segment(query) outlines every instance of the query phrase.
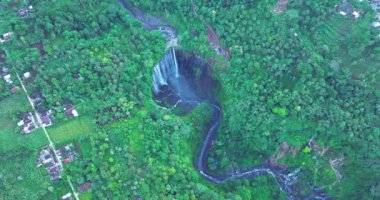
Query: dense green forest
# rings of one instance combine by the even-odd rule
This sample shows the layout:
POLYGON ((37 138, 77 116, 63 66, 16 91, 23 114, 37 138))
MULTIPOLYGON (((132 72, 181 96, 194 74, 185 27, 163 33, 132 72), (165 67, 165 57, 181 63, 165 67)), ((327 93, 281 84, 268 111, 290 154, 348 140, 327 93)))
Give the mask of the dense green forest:
MULTIPOLYGON (((33 76, 25 85, 30 92, 40 91, 45 97, 44 105, 53 110, 56 125, 47 129, 53 133, 52 139, 60 145, 73 141, 81 148, 81 159, 66 166, 62 181, 51 182, 43 170, 37 169, 34 162, 37 158, 39 149, 47 143, 40 129, 24 137, 16 127, 19 115, 29 109, 21 90, 12 93, 8 84, 0 79, 0 105, 3 109, 0 113, 0 199, 57 199, 70 189, 64 181, 68 176, 76 186, 88 181, 92 183, 89 191, 79 194, 81 199, 198 199, 285 199, 285 194, 276 187, 273 178, 269 176, 233 181, 219 185, 212 184, 203 179, 194 168, 193 163, 202 140, 205 127, 211 114, 207 105, 202 105, 186 116, 179 116, 158 106, 152 99, 152 69, 165 53, 165 40, 158 31, 149 32, 114 0, 75 0, 32 0, 27 1, 7 0, 0 2, 0 34, 13 31, 12 39, 0 45, 0 67, 9 66, 14 85, 18 85, 16 73, 32 72, 33 76), (73 102, 82 116, 77 119, 67 119, 62 110, 67 101, 73 102), (16 10, 33 4, 33 9, 26 18, 17 17, 16 10), (66 138, 61 129, 71 132, 79 127, 87 127, 66 138), (73 125, 75 120, 80 120, 80 125, 73 125)), ((212 74, 221 85, 218 98, 224 110, 219 135, 213 147, 209 161, 212 168, 221 171, 252 166, 267 161, 279 166, 302 170, 302 181, 324 188, 333 199, 380 199, 380 31, 370 27, 376 15, 367 2, 350 1, 355 8, 364 10, 366 14, 356 19, 337 14, 334 9, 340 0, 320 0, 316 1, 290 0, 286 11, 280 14, 273 13, 276 0, 241 0, 207 1, 198 0, 156 1, 127 1, 132 5, 152 15, 165 17, 179 32, 179 48, 196 52, 213 62, 212 74), (214 28, 223 46, 229 48, 232 59, 228 60, 215 53, 207 40, 205 23, 214 28)))

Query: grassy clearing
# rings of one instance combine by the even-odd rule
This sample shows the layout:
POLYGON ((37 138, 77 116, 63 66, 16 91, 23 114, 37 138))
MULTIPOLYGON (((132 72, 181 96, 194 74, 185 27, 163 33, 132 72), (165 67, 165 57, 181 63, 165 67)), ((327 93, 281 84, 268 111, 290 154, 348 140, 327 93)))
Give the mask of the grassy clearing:
POLYGON ((37 130, 26 136, 20 134, 20 130, 17 126, 17 122, 19 121, 18 116, 19 113, 30 111, 31 107, 28 105, 27 100, 24 94, 20 90, 19 92, 1 101, 0 102, 0 145, 0 152, 5 152, 14 151, 20 149, 24 149, 33 150, 41 147, 47 144, 47 140, 43 134, 41 130, 37 130))
POLYGON ((91 192, 84 192, 86 193, 81 193, 79 196, 80 199, 83 200, 91 200, 91 192))
POLYGON ((93 122, 91 117, 87 116, 81 116, 81 117, 73 119, 67 122, 62 123, 46 128, 49 133, 51 138, 54 143, 67 143, 73 141, 77 139, 86 137, 95 132, 94 128, 93 127, 93 122))

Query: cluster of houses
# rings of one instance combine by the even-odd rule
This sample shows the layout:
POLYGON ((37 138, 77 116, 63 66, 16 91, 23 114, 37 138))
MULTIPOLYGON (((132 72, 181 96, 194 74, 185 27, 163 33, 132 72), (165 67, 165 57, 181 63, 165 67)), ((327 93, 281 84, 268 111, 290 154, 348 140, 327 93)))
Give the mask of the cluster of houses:
MULTIPOLYGON (((74 145, 71 143, 55 151, 49 144, 39 152, 37 163, 37 167, 43 167, 46 169, 49 176, 52 181, 60 180, 63 170, 62 163, 70 163, 78 159, 79 155, 76 151, 74 145)), ((43 93, 36 91, 29 97, 36 110, 35 112, 27 112, 20 115, 20 120, 17 124, 21 129, 22 134, 28 134, 40 127, 47 127, 53 125, 53 119, 52 111, 41 106, 45 99, 42 94, 43 93)), ((14 93, 20 88, 14 84, 13 77, 10 72, 10 67, 6 66, 0 67, 0 75, 10 87, 10 91, 14 93)), ((68 101, 63 108, 63 113, 68 117, 78 117, 79 114, 73 103, 68 101)), ((25 18, 29 16, 30 12, 34 9, 31 5, 18 10, 16 14, 21 18, 25 18)), ((14 33, 12 32, 7 32, 5 33, 0 33, 0 43, 5 43, 13 39, 14 33)), ((86 192, 91 186, 91 182, 85 182, 76 188, 81 192, 86 192)), ((22 81, 28 81, 34 75, 30 72, 26 72, 22 74, 22 81)), ((70 192, 61 197, 62 200, 70 200, 74 199, 72 193, 70 192)), ((76 79, 81 79, 80 73, 76 73, 72 75, 76 79)), ((0 55, 0 62, 4 62, 5 58, 0 55)))
MULTIPOLYGON (((40 127, 47 127, 53 125, 54 121, 54 118, 51 110, 45 108, 41 106, 45 98, 43 96, 41 92, 37 91, 32 94, 30 98, 34 106, 36 107, 37 111, 36 113, 29 112, 21 114, 20 116, 21 118, 17 125, 22 128, 22 134, 28 134, 40 127)), ((77 117, 80 115, 79 114, 75 107, 71 102, 67 102, 64 107, 63 111, 67 117, 77 117)))
MULTIPOLYGON (((2 76, 4 80, 9 86, 10 91, 11 93, 15 93, 19 88, 19 87, 15 85, 13 79, 12 81, 12 76, 10 72, 10 67, 8 66, 4 66, 0 68, 0 73, 2 76)), ((23 80, 27 80, 31 78, 32 74, 29 72, 25 72, 22 77, 23 80)))
POLYGON ((49 145, 40 151, 37 163, 37 167, 39 167, 44 166, 47 171, 49 175, 51 180, 54 181, 60 179, 63 169, 60 163, 70 163, 78 159, 78 154, 75 150, 75 146, 71 143, 59 149, 54 152, 53 148, 49 145))
POLYGON ((74 147, 73 143, 71 143, 57 150, 56 154, 58 158, 59 159, 64 163, 70 163, 78 159, 78 154, 75 150, 75 145, 74 147))
POLYGON ((57 180, 61 178, 61 173, 63 170, 59 162, 58 158, 56 158, 53 151, 55 151, 49 146, 47 146, 47 147, 41 150, 39 154, 37 165, 39 167, 44 166, 47 171, 49 175, 51 180, 53 181, 57 180))
POLYGON ((36 108, 37 108, 37 112, 34 113, 30 112, 25 113, 21 114, 21 118, 17 125, 22 128, 22 134, 28 134, 40 127, 47 127, 53 125, 53 118, 52 111, 45 108, 41 107, 42 101, 43 103, 44 98, 40 92, 36 92, 31 96, 31 100, 36 108))

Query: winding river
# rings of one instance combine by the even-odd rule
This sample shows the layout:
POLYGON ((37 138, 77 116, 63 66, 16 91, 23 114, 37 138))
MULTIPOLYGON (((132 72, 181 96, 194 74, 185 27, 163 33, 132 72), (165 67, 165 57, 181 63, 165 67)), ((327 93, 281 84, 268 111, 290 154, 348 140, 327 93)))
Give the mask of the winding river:
POLYGON ((227 173, 220 174, 210 170, 208 163, 208 159, 212 144, 216 138, 218 133, 217 131, 222 117, 222 109, 220 105, 211 95, 216 82, 210 76, 209 64, 200 57, 194 53, 185 52, 175 49, 177 42, 177 30, 168 23, 161 19, 156 17, 150 16, 137 9, 132 7, 123 0, 117 0, 135 19, 141 22, 147 30, 159 30, 167 40, 167 53, 154 68, 153 73, 153 83, 152 92, 155 101, 164 108, 180 110, 181 114, 186 114, 200 104, 203 103, 210 105, 213 110, 213 117, 210 123, 206 128, 204 139, 195 162, 195 168, 205 179, 215 184, 219 184, 231 180, 247 178, 252 178, 261 175, 270 175, 276 180, 279 188, 287 194, 288 199, 332 199, 322 189, 309 185, 305 186, 310 188, 310 194, 306 195, 301 195, 299 191, 292 186, 299 180, 298 174, 301 173, 299 169, 294 172, 265 163, 248 169, 237 170, 227 173))

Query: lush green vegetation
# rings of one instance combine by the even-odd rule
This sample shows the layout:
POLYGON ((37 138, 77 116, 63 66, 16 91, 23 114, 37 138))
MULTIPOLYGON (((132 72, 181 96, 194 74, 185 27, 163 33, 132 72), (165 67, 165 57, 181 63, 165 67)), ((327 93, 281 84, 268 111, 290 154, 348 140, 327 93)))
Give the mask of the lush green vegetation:
MULTIPOLYGON (((222 171, 259 164, 278 154, 280 145, 286 143, 291 149, 275 162, 280 165, 302 169, 304 182, 310 182, 318 186, 325 186, 329 194, 336 199, 375 199, 380 197, 380 150, 380 110, 379 31, 368 28, 375 15, 367 4, 352 1, 355 7, 365 10, 368 14, 358 19, 349 19, 333 12, 338 0, 305 1, 301 0, 290 1, 287 12, 277 15, 272 12, 276 0, 186 1, 147 1, 128 1, 153 15, 164 16, 178 29, 181 48, 198 52, 206 58, 217 58, 212 73, 222 86, 218 98, 224 110, 223 120, 209 160, 212 168, 222 171), (231 49, 232 58, 229 62, 214 54, 206 38, 206 29, 194 10, 219 34, 222 45, 231 49), (344 161, 338 170, 344 177, 336 182, 336 175, 329 161, 342 157, 344 161), (322 154, 307 146, 311 138, 321 147, 329 149, 322 154)), ((211 114, 203 104, 189 115, 180 117, 157 106, 151 99, 151 69, 164 53, 165 41, 158 32, 148 32, 113 0, 62 1, 30 1, 34 8, 25 20, 16 16, 15 12, 26 5, 24 1, 6 0, 0 8, 1 30, 15 32, 12 40, 0 46, 1 57, 7 52, 6 62, 0 62, 0 66, 10 65, 13 80, 16 70, 19 74, 29 71, 36 75, 26 86, 29 91, 41 91, 46 99, 43 105, 53 110, 56 124, 48 128, 53 141, 62 145, 74 141, 80 150, 81 159, 66 166, 64 177, 70 176, 75 186, 90 180, 92 187, 88 192, 81 194, 81 199, 122 199, 140 196, 144 199, 284 199, 284 194, 275 187, 272 177, 265 176, 252 180, 239 180, 220 185, 212 185, 199 176, 193 165, 207 120, 211 114), (63 107, 67 101, 74 102, 81 116, 70 120, 63 113, 63 107)), ((0 197, 8 199, 52 199, 71 191, 64 179, 52 184, 44 171, 35 167, 39 149, 48 143, 41 130, 22 136, 16 126, 20 113, 32 110, 21 90, 11 95, 7 84, 0 80, 0 197), (54 186, 53 193, 47 189, 54 186)))

